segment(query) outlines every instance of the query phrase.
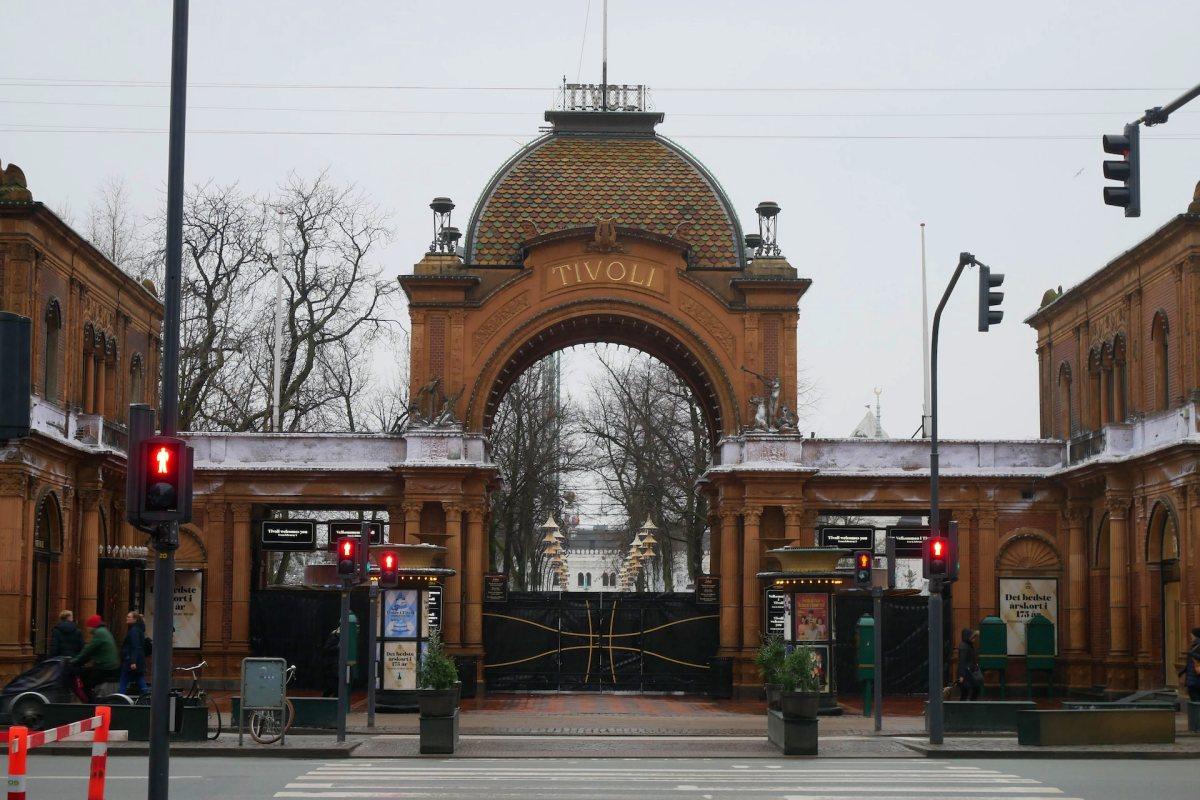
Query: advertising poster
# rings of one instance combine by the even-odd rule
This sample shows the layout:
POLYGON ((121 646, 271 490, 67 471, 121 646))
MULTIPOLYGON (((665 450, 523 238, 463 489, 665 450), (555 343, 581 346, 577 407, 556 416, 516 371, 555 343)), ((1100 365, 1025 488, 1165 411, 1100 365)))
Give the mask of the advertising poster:
POLYGON ((385 690, 416 690, 417 666, 417 642, 385 642, 380 644, 381 688, 385 690))
POLYGON ((383 637, 388 638, 417 638, 419 631, 418 615, 419 611, 419 591, 415 589, 399 589, 397 590, 386 590, 383 594, 383 637))
POLYGON ((816 658, 820 689, 821 693, 830 691, 829 676, 829 646, 813 645, 812 649, 816 658))
POLYGON ((1050 620, 1058 631, 1058 617, 1057 578, 999 578, 1000 616, 1007 626, 1007 646, 1009 655, 1026 655, 1025 625, 1035 614, 1040 614, 1050 620))
POLYGON ((791 629, 791 596, 788 592, 773 590, 768 590, 766 594, 767 602, 767 632, 769 636, 776 636, 786 640, 791 629))
POLYGON ((831 635, 829 608, 830 595, 823 593, 796 593, 795 598, 795 633, 794 640, 808 642, 827 641, 831 635))
MULTIPOLYGON (((203 601, 203 572, 199 570, 176 570, 174 580, 173 617, 174 633, 173 646, 177 649, 199 649, 201 645, 201 628, 203 601)), ((147 593, 145 619, 147 631, 153 631, 153 611, 154 607, 153 586, 153 571, 148 571, 146 581, 147 593)))

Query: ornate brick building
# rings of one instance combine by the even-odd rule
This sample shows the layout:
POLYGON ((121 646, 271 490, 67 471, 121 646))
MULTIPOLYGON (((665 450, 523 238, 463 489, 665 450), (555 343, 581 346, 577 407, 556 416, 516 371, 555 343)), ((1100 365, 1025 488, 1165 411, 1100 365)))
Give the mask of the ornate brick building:
MULTIPOLYGON (((919 440, 801 438, 784 407, 795 404, 797 315, 809 282, 784 258, 770 229, 777 207, 761 206, 768 237, 745 236, 727 195, 698 161, 654 130, 662 115, 636 111, 548 111, 551 129, 504 163, 481 192, 461 243, 449 224, 401 282, 410 300, 412 416, 402 433, 371 435, 191 434, 197 466, 195 518, 183 531, 179 567, 199 577, 195 645, 223 677, 232 677, 268 624, 252 615, 255 599, 271 589, 256 523, 279 511, 329 509, 372 511, 388 521, 389 540, 441 544, 456 575, 445 584, 443 629, 454 651, 488 658, 482 620, 488 498, 498 472, 486 445, 493 412, 512 380, 534 361, 570 344, 601 341, 626 343, 663 359, 691 386, 717 444, 703 489, 710 495, 711 571, 720 577, 719 654, 735 659, 735 682, 749 688, 758 682, 750 658, 763 629, 762 584, 756 576, 775 562, 766 551, 785 544, 814 545, 821 521, 835 515, 922 516, 928 507, 928 444, 919 440)), ((1042 437, 1024 441, 948 441, 942 448, 942 520, 960 523, 962 579, 952 590, 955 629, 1005 611, 1008 594, 1026 585, 1051 599, 1066 678, 1072 687, 1112 690, 1169 685, 1182 654, 1184 629, 1200 624, 1200 410, 1200 200, 1067 293, 1052 292, 1027 322, 1037 330, 1042 437)), ((22 180, 9 180, 0 201, 1 306, 35 317, 34 434, 5 448, 0 473, 0 672, 10 674, 36 657, 47 611, 68 604, 82 614, 95 607, 104 571, 95 557, 103 544, 143 545, 120 521, 120 410, 133 399, 152 400, 160 309, 152 295, 129 280, 27 194, 22 180)), ((131 586, 137 561, 111 566, 131 586)))
POLYGON ((32 196, 21 170, 11 163, 0 175, 0 308, 30 317, 33 323, 31 436, 0 447, 0 676, 12 674, 46 651, 47 635, 61 608, 72 608, 80 620, 100 609, 110 617, 140 601, 142 538, 124 523, 125 410, 131 402, 156 403, 161 308, 151 289, 135 282, 32 196))

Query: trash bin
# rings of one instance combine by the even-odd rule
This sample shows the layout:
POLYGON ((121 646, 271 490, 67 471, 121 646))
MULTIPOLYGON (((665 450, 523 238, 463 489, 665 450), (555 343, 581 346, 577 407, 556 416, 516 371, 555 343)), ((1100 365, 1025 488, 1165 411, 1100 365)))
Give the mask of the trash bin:
POLYGON ((710 678, 709 696, 720 699, 731 699, 733 692, 733 659, 729 657, 716 657, 709 660, 710 678))
POLYGON ((476 682, 478 660, 477 656, 467 655, 463 656, 454 656, 459 680, 461 684, 460 698, 475 698, 477 690, 477 680, 476 682))

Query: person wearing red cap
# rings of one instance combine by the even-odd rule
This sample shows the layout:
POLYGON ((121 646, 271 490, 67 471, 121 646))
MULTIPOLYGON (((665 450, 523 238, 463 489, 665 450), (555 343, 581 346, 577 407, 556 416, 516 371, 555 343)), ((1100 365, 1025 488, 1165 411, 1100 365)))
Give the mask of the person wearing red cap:
POLYGON ((90 695, 98 684, 117 681, 120 673, 120 663, 118 651, 114 638, 99 615, 94 614, 86 620, 85 626, 91 633, 90 639, 78 656, 72 660, 72 665, 83 670, 81 675, 85 691, 90 695))

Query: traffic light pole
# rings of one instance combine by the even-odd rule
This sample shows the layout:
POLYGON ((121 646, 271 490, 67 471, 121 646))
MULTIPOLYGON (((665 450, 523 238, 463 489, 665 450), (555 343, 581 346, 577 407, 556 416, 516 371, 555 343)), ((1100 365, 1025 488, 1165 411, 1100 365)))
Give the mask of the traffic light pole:
MULTIPOLYGON (((165 436, 177 434, 181 263, 182 259, 188 24, 189 0, 173 0, 172 39, 164 298, 161 429, 165 436)), ((155 538, 154 603, 150 733, 149 740, 148 799, 167 800, 169 793, 169 720, 173 640, 173 607, 175 552, 178 542, 178 522, 159 525, 155 538)), ((127 469, 142 468, 131 466, 127 460, 127 469)))
MULTIPOLYGON (((965 267, 976 262, 973 254, 962 252, 957 267, 936 309, 931 333, 930 392, 931 401, 930 410, 930 536, 940 533, 938 427, 938 349, 941 317, 950 296, 965 267)), ((942 619, 942 585, 940 577, 930 576, 928 615, 928 704, 927 717, 930 744, 941 744, 943 740, 943 725, 942 687, 943 675, 942 654, 943 642, 942 619)))
POLYGON ((347 673, 348 668, 350 621, 350 589, 351 585, 349 581, 343 581, 340 612, 339 634, 337 716, 337 740, 340 744, 346 740, 346 720, 349 701, 349 685, 347 673))
POLYGON ((367 728, 375 728, 376 677, 377 673, 377 634, 376 607, 379 595, 379 588, 378 581, 371 580, 369 586, 369 595, 367 617, 368 636, 367 653, 367 728))
POLYGON ((874 656, 873 681, 874 732, 882 732, 882 683, 883 679, 882 666, 882 607, 883 587, 876 586, 871 589, 873 604, 873 652, 874 656))

